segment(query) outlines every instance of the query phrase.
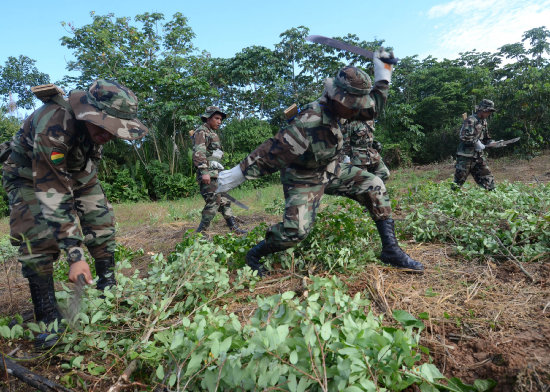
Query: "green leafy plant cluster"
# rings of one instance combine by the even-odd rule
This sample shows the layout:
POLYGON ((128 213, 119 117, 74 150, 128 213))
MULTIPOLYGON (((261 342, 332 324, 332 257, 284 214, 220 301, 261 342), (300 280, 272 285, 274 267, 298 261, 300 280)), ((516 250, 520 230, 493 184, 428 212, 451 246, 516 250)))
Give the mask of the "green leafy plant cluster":
MULTIPOLYGON (((346 293, 345 285, 336 278, 315 278, 302 298, 289 291, 265 298, 259 297, 252 301, 257 310, 245 325, 223 306, 224 301, 256 282, 249 269, 239 269, 236 277, 231 280, 222 260, 226 260, 232 255, 214 243, 197 240, 168 259, 156 254, 152 259, 148 276, 141 278, 138 270, 131 277, 117 276, 119 284, 103 293, 88 287, 74 324, 63 333, 61 348, 69 359, 61 367, 67 371, 62 380, 69 386, 75 386, 81 371, 97 376, 122 372, 129 363, 136 361, 140 370, 136 376, 143 384, 168 386, 172 390, 252 390, 260 388, 273 388, 292 391, 336 390, 359 391, 398 391, 416 383, 425 391, 447 390, 456 391, 485 391, 493 385, 490 381, 474 386, 466 385, 455 379, 446 379, 433 364, 427 362, 422 353, 429 354, 428 350, 418 344, 424 324, 406 312, 394 311, 394 321, 383 322, 383 316, 373 316, 368 301, 359 293, 352 297, 346 293)), ((4 338, 24 337, 18 329, 14 331, 1 327, 0 331, 4 338)), ((57 294, 61 304, 73 295, 66 288, 57 294)), ((27 327, 36 333, 45 327, 30 323, 27 327)), ((127 268, 131 265, 124 261, 119 266, 127 268)))
POLYGON ((326 269, 330 271, 335 269, 344 270, 353 270, 367 262, 372 262, 376 260, 376 252, 379 248, 379 238, 372 220, 368 212, 364 211, 362 206, 349 198, 332 198, 327 206, 317 214, 316 222, 311 232, 306 239, 297 245, 295 251, 295 256, 298 261, 306 264, 319 263, 326 269))
POLYGON ((469 256, 511 256, 523 261, 535 260, 550 253, 550 184, 499 183, 494 191, 488 192, 481 187, 467 185, 459 191, 452 191, 450 182, 438 183, 429 182, 410 193, 404 207, 407 213, 404 223, 404 230, 413 235, 417 241, 436 241, 454 244, 460 253, 469 256))

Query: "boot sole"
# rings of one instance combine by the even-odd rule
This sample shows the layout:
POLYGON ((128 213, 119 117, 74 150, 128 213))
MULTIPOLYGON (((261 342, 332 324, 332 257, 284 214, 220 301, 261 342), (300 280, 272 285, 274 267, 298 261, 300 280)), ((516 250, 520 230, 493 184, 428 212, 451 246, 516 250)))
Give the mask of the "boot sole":
POLYGON ((420 274, 424 274, 425 270, 418 270, 405 267, 402 267, 385 264, 383 267, 389 270, 396 270, 409 273, 420 274))

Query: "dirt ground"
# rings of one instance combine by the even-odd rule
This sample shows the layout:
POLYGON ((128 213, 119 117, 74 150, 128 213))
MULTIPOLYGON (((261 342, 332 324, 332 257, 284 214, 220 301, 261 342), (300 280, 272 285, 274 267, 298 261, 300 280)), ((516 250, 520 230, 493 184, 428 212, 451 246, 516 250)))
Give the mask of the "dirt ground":
MULTIPOLYGON (((429 314, 420 344, 429 348, 434 363, 448 377, 457 377, 470 384, 476 379, 492 378, 498 382, 495 391, 550 391, 550 255, 523 266, 534 282, 519 267, 514 260, 466 260, 456 255, 452 248, 444 244, 433 244, 402 242, 408 253, 427 267, 424 275, 406 274, 377 265, 369 265, 360 275, 341 278, 348 283, 350 293, 362 292, 368 295, 372 302, 373 311, 378 314, 385 313, 389 319, 393 309, 403 309, 414 315, 429 314)), ((185 231, 196 227, 197 222, 175 222, 169 224, 149 225, 119 230, 118 241, 132 249, 143 248, 144 254, 135 261, 137 268, 146 271, 150 255, 158 252, 169 253, 180 240, 185 231)), ((0 315, 21 314, 25 317, 33 318, 26 279, 22 278, 19 265, 14 259, 1 264, 4 271, 0 275, 0 315)), ((529 161, 504 159, 489 161, 497 183, 506 180, 534 183, 550 183, 550 152, 529 161)), ((279 270, 258 283, 255 294, 266 295, 292 290, 302 295, 307 278, 288 277, 288 272, 279 270)), ((404 174, 417 174, 428 171, 435 171, 435 181, 451 178, 454 172, 453 162, 448 162, 405 169, 404 174)), ((35 361, 25 365, 44 376, 58 375, 56 362, 35 361)), ((0 376, 0 391, 34 391, 13 377, 0 376)), ((256 215, 241 219, 241 226, 250 229, 262 222, 269 224, 279 221, 277 216, 256 215)), ((8 345, 1 343, 0 348, 3 353, 22 356, 30 356, 30 344, 8 345)), ((227 307, 245 321, 255 310, 238 299, 227 307)), ((228 229, 219 222, 208 234, 223 233, 228 229)))

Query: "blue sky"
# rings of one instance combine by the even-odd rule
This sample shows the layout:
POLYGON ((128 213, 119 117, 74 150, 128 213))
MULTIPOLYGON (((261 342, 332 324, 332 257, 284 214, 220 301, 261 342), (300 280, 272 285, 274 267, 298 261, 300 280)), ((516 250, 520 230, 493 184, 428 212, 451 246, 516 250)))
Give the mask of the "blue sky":
POLYGON ((311 1, 288 0, 268 1, 234 0, 230 1, 212 0, 208 1, 170 0, 97 0, 91 1, 59 0, 52 2, 34 0, 18 1, 9 0, 2 3, 3 22, 0 26, 0 65, 4 65, 8 56, 24 55, 36 60, 36 65, 40 71, 49 74, 52 81, 59 80, 66 72, 66 61, 71 58, 71 52, 60 44, 60 37, 68 34, 61 22, 70 22, 78 27, 92 22, 91 11, 101 15, 113 13, 118 17, 126 16, 131 17, 144 12, 162 12, 168 21, 175 12, 182 12, 196 35, 194 43, 199 49, 208 51, 215 57, 230 57, 244 48, 253 45, 260 45, 271 48, 280 41, 279 35, 287 29, 304 25, 314 34, 329 36, 341 36, 351 32, 364 40, 383 39, 394 49, 397 58, 417 54, 422 59, 430 55, 439 59, 457 57, 460 52, 476 49, 480 51, 495 51, 504 44, 519 42, 524 32, 532 28, 543 26, 550 28, 550 0, 401 0, 387 1, 353 0, 339 2, 323 0, 311 1))

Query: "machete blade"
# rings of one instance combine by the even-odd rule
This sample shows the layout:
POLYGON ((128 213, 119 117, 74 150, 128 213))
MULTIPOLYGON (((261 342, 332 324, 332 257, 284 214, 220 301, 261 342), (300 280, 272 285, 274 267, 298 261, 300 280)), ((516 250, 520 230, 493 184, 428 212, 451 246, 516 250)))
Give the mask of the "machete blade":
MULTIPOLYGON (((310 35, 306 37, 307 42, 308 41, 321 44, 345 51, 351 52, 373 60, 374 54, 373 52, 357 46, 349 44, 339 40, 319 35, 310 35)), ((399 60, 398 58, 380 58, 381 61, 390 64, 397 64, 399 60)))

